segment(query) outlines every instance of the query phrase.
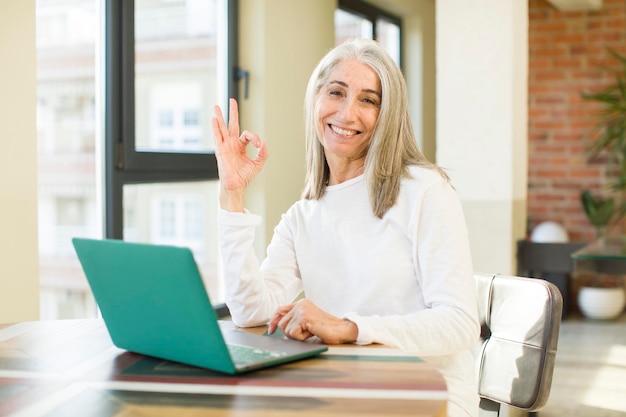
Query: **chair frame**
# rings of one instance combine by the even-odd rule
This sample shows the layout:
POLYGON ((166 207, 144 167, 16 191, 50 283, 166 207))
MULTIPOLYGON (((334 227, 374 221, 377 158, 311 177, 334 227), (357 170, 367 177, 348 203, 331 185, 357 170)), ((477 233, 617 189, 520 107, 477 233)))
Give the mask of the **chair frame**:
POLYGON ((542 279, 502 275, 474 274, 479 300, 479 317, 481 324, 481 342, 477 356, 480 408, 480 417, 492 417, 499 416, 504 404, 533 413, 542 408, 548 400, 556 356, 563 304, 562 296, 555 284, 542 279))

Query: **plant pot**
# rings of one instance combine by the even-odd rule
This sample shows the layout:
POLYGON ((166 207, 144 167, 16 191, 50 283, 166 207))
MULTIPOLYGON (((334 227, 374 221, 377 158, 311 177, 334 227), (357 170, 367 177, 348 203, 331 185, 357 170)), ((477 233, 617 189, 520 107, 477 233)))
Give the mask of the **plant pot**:
POLYGON ((580 310, 585 317, 592 319, 612 319, 617 317, 624 311, 625 299, 624 289, 620 287, 607 288, 603 287, 581 287, 578 296, 578 302, 580 310))

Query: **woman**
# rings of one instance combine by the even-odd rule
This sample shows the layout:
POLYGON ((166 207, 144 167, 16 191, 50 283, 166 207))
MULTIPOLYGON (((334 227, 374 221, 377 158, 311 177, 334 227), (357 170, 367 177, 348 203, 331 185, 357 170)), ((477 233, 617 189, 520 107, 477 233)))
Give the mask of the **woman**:
POLYGON ((254 230, 261 218, 244 210, 244 191, 268 158, 267 145, 251 132, 239 133, 237 103, 231 99, 228 127, 218 106, 213 120, 221 185, 219 223, 227 302, 235 324, 242 326, 269 324, 270 333, 279 328, 289 337, 301 340, 316 337, 325 343, 381 343, 397 347, 433 362, 445 376, 450 396, 448 411, 449 416, 476 416, 478 400, 471 349, 480 337, 472 268, 466 227, 460 203, 445 173, 425 159, 417 147, 409 116, 406 87, 400 69, 376 42, 355 39, 332 49, 320 62, 309 80, 305 102, 307 165, 306 183, 302 198, 285 213, 275 230, 265 260, 259 265, 253 251, 254 230), (245 147, 251 142, 257 149, 256 158, 248 158, 245 147), (292 302, 304 290, 305 298, 292 302))

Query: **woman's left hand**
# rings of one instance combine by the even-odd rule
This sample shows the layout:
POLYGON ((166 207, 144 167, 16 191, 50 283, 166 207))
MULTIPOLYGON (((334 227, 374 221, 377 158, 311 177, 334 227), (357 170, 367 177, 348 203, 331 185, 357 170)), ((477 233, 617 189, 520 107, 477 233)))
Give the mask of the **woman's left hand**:
POLYGON ((272 334, 279 326, 287 337, 298 340, 305 340, 313 336, 317 336, 324 344, 338 344, 356 342, 358 334, 358 327, 354 322, 334 316, 317 307, 314 303, 307 299, 303 299, 295 303, 281 307, 276 311, 269 324, 268 333, 272 334))

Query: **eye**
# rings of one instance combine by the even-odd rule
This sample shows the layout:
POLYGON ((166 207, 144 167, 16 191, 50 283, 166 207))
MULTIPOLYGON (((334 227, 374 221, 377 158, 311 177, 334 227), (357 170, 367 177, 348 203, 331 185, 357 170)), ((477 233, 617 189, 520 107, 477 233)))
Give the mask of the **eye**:
POLYGON ((336 89, 332 89, 327 93, 331 96, 335 96, 339 97, 343 95, 343 92, 340 90, 336 89))
POLYGON ((373 98, 368 97, 364 97, 362 101, 368 105, 379 106, 379 104, 378 100, 373 98))

